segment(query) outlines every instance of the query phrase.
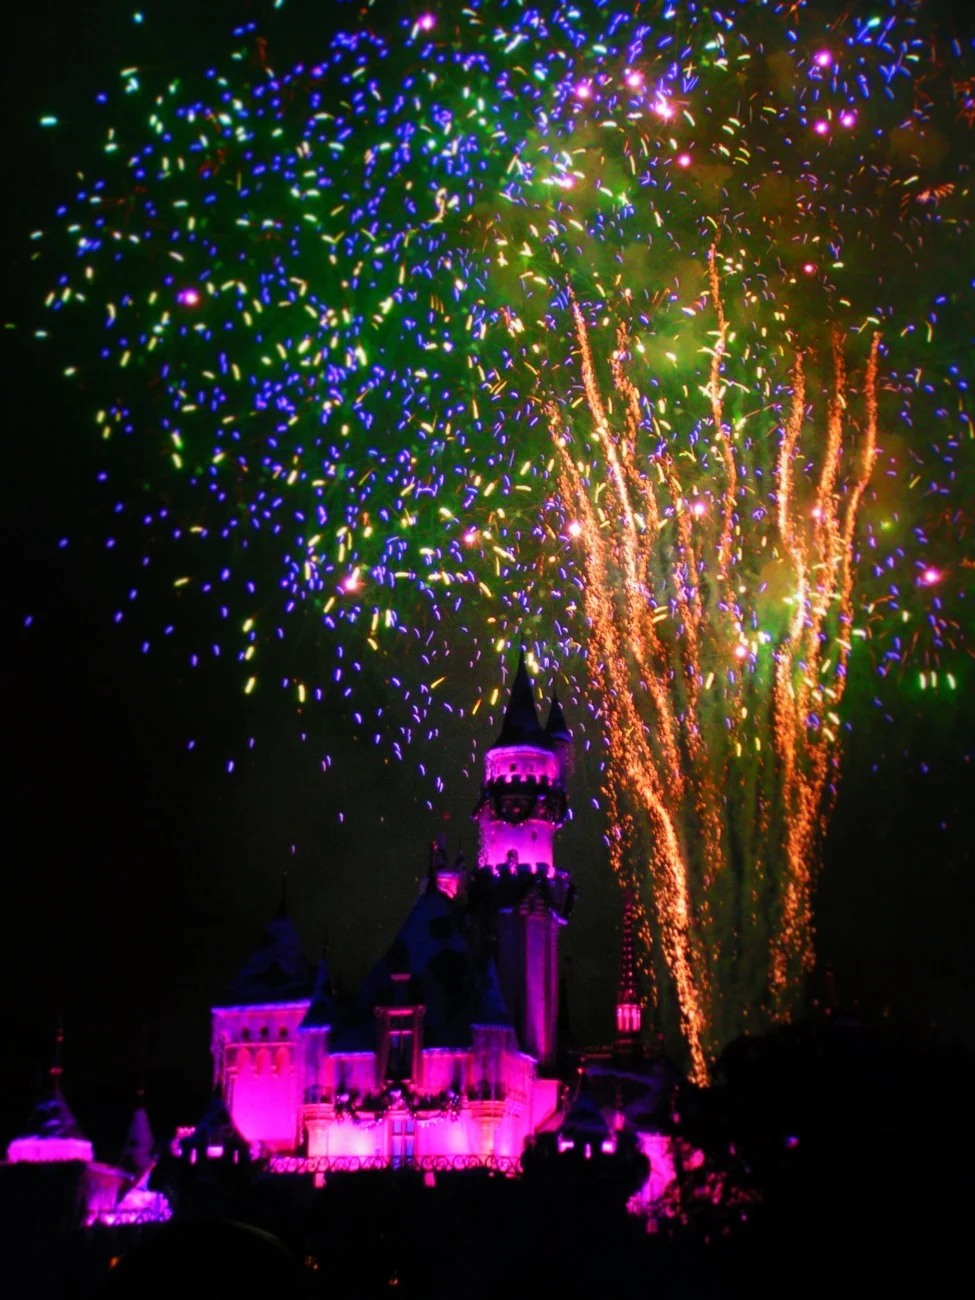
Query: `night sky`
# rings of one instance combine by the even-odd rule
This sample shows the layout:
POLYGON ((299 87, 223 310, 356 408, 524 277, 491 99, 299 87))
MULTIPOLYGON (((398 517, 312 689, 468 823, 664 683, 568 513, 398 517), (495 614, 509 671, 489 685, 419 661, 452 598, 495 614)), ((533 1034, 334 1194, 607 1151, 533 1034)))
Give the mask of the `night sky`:
MULTIPOLYGON (((0 1138, 4 1143, 26 1117, 59 1013, 66 1024, 66 1092, 94 1137, 112 1141, 118 1122, 105 1109, 133 1086, 146 1025, 151 1109, 163 1125, 208 1082, 208 1009, 278 904, 281 868, 287 867, 289 908, 313 957, 327 930, 333 966, 353 985, 382 952, 408 909, 426 866, 426 841, 442 830, 474 859, 477 771, 431 812, 409 762, 391 765, 357 742, 339 715, 322 721, 336 766, 324 775, 293 711, 272 696, 243 701, 235 678, 192 674, 166 653, 139 656, 140 615, 118 628, 111 622, 127 561, 124 543, 109 555, 92 485, 101 463, 85 394, 61 379, 57 348, 31 340, 48 278, 29 263, 28 231, 49 224, 55 203, 71 191, 76 156, 93 158, 89 103, 130 56, 132 5, 77 6, 36 0, 6 16, 3 421, 6 439, 4 644, 12 648, 5 677, 10 757, 2 900, 3 1079, 0 1138), (36 124, 43 113, 57 113, 64 126, 45 133, 36 124)), ((883 709, 856 714, 818 902, 819 990, 830 965, 837 998, 921 1041, 928 1035, 975 1045, 971 948, 975 715, 971 698, 931 701, 891 685, 883 709)), ((618 897, 601 845, 595 774, 583 762, 572 793, 576 818, 559 837, 560 862, 574 871, 580 900, 565 939, 572 1025, 583 1043, 609 1038, 618 936, 618 897)), ((202 61, 249 6, 222 0, 218 3, 143 5, 161 60, 202 61)), ((470 751, 455 737, 446 766, 463 766, 470 751)))

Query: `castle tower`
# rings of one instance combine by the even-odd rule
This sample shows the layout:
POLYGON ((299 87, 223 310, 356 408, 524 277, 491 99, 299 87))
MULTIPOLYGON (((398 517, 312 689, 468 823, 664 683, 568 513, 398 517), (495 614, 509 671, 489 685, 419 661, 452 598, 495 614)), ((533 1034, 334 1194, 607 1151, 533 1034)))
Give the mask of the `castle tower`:
POLYGON ((620 966, 616 1005, 616 1049, 624 1053, 631 1053, 639 1044, 642 1027, 642 1009, 637 988, 634 952, 634 906, 631 891, 627 888, 624 897, 620 966))
POLYGON ((211 1050, 214 1068, 214 1084, 219 1090, 235 1127, 247 1142, 260 1143, 270 1151, 293 1151, 298 1143, 301 1087, 303 1075, 298 1029, 308 1009, 313 984, 312 973, 286 906, 286 877, 282 878, 281 902, 259 944, 212 1010, 211 1050))
POLYGON ((480 827, 478 874, 490 897, 495 923, 499 983, 521 1046, 545 1071, 555 1067, 558 1008, 558 930, 566 921, 574 898, 569 874, 555 868, 553 838, 567 815, 567 797, 564 783, 571 741, 558 700, 554 698, 547 727, 543 730, 537 714, 532 685, 522 651, 498 739, 486 753, 484 783, 474 816, 480 827))
POLYGON ((80 1129, 61 1091, 63 1032, 63 1028, 59 1020, 57 1027, 53 1062, 49 1070, 49 1086, 35 1107, 26 1131, 13 1139, 7 1149, 8 1162, 79 1162, 90 1164, 95 1158, 92 1144, 80 1129))

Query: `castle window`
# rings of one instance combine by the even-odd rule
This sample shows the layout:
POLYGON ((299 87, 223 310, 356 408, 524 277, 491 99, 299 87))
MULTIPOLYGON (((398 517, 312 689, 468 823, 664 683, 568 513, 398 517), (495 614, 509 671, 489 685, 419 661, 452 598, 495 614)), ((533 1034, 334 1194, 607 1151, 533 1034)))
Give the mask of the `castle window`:
POLYGON ((249 1042, 251 1037, 250 1030, 247 1028, 243 1028, 241 1035, 242 1041, 249 1042))
POLYGON ((413 1030, 411 1022, 409 1027, 392 1027, 389 1032, 389 1045, 386 1078, 391 1081, 403 1081, 411 1079, 413 1066, 413 1030))
POLYGON ((288 1030, 286 1026, 282 1026, 279 1030, 279 1038, 284 1039, 288 1039, 288 1030))
POLYGON ((415 1148, 415 1123, 412 1116, 395 1116, 391 1122, 391 1141, 390 1148, 391 1164, 394 1169, 413 1160, 415 1148))
POLYGON ((260 1035, 261 1039, 266 1040, 269 1035, 269 1031, 267 1026, 263 1026, 260 1031, 260 1035))

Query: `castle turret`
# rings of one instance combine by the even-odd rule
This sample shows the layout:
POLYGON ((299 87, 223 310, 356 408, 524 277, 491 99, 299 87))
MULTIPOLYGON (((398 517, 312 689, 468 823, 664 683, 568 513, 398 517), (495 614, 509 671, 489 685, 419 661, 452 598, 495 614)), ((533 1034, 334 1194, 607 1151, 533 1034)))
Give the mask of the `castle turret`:
POLYGON ((15 1137, 7 1147, 7 1158, 11 1163, 24 1162, 65 1162, 74 1161, 89 1164, 94 1160, 93 1145, 82 1132, 61 1091, 63 1032, 60 1020, 57 1027, 53 1062, 49 1070, 49 1086, 35 1107, 25 1132, 15 1137))
POLYGON ((559 761, 561 783, 565 789, 572 775, 574 753, 571 734, 568 729, 561 704, 558 697, 557 689, 553 689, 549 713, 544 730, 546 739, 559 761))
POLYGON ((490 896, 495 918, 499 982, 523 1050, 535 1058, 543 1070, 555 1066, 558 1007, 558 930, 567 920, 574 895, 569 875, 554 866, 553 837, 566 818, 568 805, 564 782, 571 739, 556 698, 545 730, 539 722, 532 686, 522 651, 498 739, 487 752, 481 796, 474 815, 480 826, 479 876, 490 879, 490 896))

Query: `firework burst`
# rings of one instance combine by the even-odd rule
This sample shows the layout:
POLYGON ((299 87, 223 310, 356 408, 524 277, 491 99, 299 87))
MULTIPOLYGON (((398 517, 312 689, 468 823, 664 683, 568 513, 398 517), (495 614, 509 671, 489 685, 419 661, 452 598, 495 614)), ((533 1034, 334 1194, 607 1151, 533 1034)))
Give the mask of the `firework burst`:
POLYGON ((644 11, 486 3, 440 6, 383 32, 353 23, 293 67, 275 66, 275 26, 240 28, 221 70, 148 89, 138 68, 123 72, 124 109, 42 251, 62 268, 47 306, 86 329, 67 368, 104 396, 95 414, 112 480, 127 480, 110 505, 140 519, 140 559, 155 575, 151 614, 195 665, 217 648, 249 694, 277 683, 304 713, 319 699, 340 706, 391 755, 440 724, 440 701, 465 716, 496 703, 497 658, 522 637, 604 722, 611 853, 628 874, 652 861, 644 937, 655 931, 696 1068, 755 1007, 782 1013, 811 959, 813 868, 835 766, 838 711, 854 646, 884 675, 916 666, 924 685, 951 692, 962 670, 971 408, 971 50, 952 33, 924 29, 916 5, 892 3, 829 23, 805 5, 650 6, 644 11), (356 680, 368 658, 406 717, 367 701, 356 680))

